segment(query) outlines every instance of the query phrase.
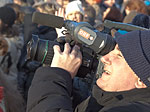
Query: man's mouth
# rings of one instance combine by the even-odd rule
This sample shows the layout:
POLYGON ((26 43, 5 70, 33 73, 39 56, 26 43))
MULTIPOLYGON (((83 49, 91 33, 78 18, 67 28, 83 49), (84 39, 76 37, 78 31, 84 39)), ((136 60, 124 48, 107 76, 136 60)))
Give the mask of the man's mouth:
POLYGON ((107 73, 105 74, 110 75, 110 72, 106 70, 104 70, 103 73, 107 73))

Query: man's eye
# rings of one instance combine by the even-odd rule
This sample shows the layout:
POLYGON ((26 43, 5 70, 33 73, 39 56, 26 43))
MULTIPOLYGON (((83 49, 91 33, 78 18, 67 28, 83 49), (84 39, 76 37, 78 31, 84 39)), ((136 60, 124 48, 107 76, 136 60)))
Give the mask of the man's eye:
POLYGON ((117 54, 118 57, 123 57, 121 54, 117 54))

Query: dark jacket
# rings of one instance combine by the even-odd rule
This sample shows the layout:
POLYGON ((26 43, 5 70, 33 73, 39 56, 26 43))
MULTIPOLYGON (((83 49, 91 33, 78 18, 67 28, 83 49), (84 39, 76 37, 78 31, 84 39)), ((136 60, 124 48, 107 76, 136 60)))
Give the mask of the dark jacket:
MULTIPOLYGON (((42 67, 37 70, 31 86, 29 90, 27 108, 27 112, 72 112, 72 102, 70 96, 71 96, 72 88, 72 82, 70 74, 66 71, 62 69, 58 68, 42 67)), ((92 95, 80 104, 76 108, 75 112, 150 112, 150 88, 142 89, 134 89, 129 91, 119 92, 106 92, 102 90, 96 85, 95 84, 92 91, 92 95)))

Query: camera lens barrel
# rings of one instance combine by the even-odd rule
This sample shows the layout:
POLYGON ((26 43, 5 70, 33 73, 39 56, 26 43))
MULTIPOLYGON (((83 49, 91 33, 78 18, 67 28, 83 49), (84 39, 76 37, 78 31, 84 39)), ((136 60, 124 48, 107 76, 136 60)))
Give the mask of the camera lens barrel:
POLYGON ((28 57, 29 59, 37 61, 41 63, 41 64, 45 64, 50 65, 54 54, 53 47, 55 45, 59 45, 59 43, 55 41, 45 40, 38 38, 39 37, 34 35, 30 41, 28 42, 27 49, 28 57))
MULTIPOLYGON (((47 65, 50 65, 52 61, 54 55, 53 46, 55 45, 59 45, 58 42, 52 41, 47 41, 47 42, 45 46, 45 50, 44 55, 42 55, 40 60, 43 60, 41 61, 42 65, 43 63, 47 65)), ((39 50, 40 50, 40 49, 39 48, 39 50)))

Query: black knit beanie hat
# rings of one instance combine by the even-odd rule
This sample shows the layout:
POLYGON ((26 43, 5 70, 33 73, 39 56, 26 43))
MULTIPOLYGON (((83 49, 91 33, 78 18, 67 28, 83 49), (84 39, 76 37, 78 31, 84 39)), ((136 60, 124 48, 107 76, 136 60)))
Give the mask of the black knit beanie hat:
POLYGON ((13 25, 15 20, 16 20, 16 13, 15 12, 12 8, 5 6, 4 7, 0 7, 0 18, 4 24, 8 24, 6 25, 11 26, 13 25))
POLYGON ((124 35, 116 35, 116 42, 117 42, 120 49, 124 57, 128 64, 136 74, 141 80, 142 81, 148 86, 150 86, 150 31, 146 31, 146 30, 144 31, 133 31, 128 33, 124 35))

